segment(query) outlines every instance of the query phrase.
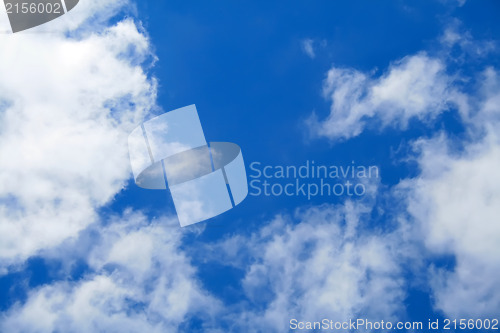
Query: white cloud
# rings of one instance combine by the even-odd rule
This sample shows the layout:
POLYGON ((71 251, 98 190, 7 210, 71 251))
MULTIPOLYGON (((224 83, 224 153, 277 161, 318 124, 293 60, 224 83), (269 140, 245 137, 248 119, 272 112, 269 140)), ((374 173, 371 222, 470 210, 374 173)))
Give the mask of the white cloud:
MULTIPOLYGON (((78 282, 56 281, 30 291, 26 301, 15 305, 1 316, 0 330, 12 332, 47 332, 60 331, 83 332, 98 331, 115 332, 177 332, 193 317, 203 320, 203 332, 222 332, 224 326, 250 331, 288 332, 289 319, 316 320, 326 318, 341 320, 359 315, 374 320, 395 320, 404 314, 405 283, 399 266, 405 247, 397 234, 384 234, 366 230, 371 208, 361 203, 348 202, 343 206, 324 205, 299 211, 292 217, 278 216, 251 236, 238 235, 212 246, 217 258, 226 264, 246 268, 246 275, 241 282, 247 301, 242 300, 236 307, 226 306, 203 289, 187 256, 180 248, 184 229, 178 228, 176 219, 159 219, 150 223, 143 215, 127 211, 124 216, 112 218, 104 227, 99 225, 91 226, 86 232, 99 231, 99 236, 87 241, 83 235, 43 254, 47 258, 58 258, 66 264, 82 257, 89 267, 89 272, 78 282)), ((208 259, 214 259, 207 250, 203 255, 208 259)))
POLYGON ((242 285, 251 306, 233 321, 253 332, 288 332, 290 318, 307 321, 318 321, 324 318, 343 320, 361 315, 365 318, 393 320, 404 311, 403 304, 405 289, 399 265, 403 246, 395 234, 382 234, 374 231, 366 233, 366 222, 371 209, 363 204, 348 201, 344 206, 324 205, 298 211, 294 217, 278 216, 250 237, 234 236, 216 245, 212 250, 222 263, 236 265, 246 270, 242 285))
MULTIPOLYGON (((179 326, 192 316, 202 318, 206 324, 210 325, 221 308, 221 304, 202 289, 196 280, 194 268, 190 265, 189 260, 180 248, 182 235, 175 219, 160 219, 152 223, 139 213, 126 212, 124 216, 115 218, 108 227, 99 227, 100 238, 94 239, 85 258, 93 273, 90 273, 78 282, 59 281, 30 291, 26 303, 16 305, 1 316, 0 330, 8 332, 52 332, 56 331, 73 332, 174 332, 179 330, 179 326)), ((64 249, 70 252, 77 243, 65 245, 64 249)), ((58 256, 65 256, 64 250, 58 256)))
MULTIPOLYGON (((19 262, 40 251, 60 251, 59 257, 81 255, 92 270, 80 282, 57 281, 30 291, 26 302, 15 306, 1 316, 0 330, 9 332, 96 331, 175 331, 191 316, 202 316, 206 331, 215 330, 214 318, 237 321, 234 325, 257 331, 288 331, 289 319, 316 320, 324 318, 343 320, 358 315, 375 320, 396 319, 404 310, 405 284, 400 265, 409 250, 408 237, 423 241, 427 249, 433 253, 455 255, 458 264, 452 272, 436 268, 430 272, 437 307, 452 316, 485 315, 500 307, 498 284, 495 278, 500 272, 498 256, 500 181, 495 168, 500 161, 500 144, 495 134, 498 130, 499 80, 497 72, 490 67, 483 72, 484 84, 477 99, 457 92, 442 60, 420 53, 396 61, 379 78, 351 69, 331 68, 324 85, 324 94, 332 103, 331 114, 324 120, 310 119, 309 124, 314 134, 334 140, 349 139, 374 126, 405 128, 411 119, 431 120, 454 104, 459 105, 463 120, 474 129, 474 138, 488 134, 461 154, 451 153, 446 137, 419 142, 422 173, 419 178, 405 181, 401 186, 409 193, 408 209, 416 223, 409 235, 406 224, 394 233, 384 233, 367 226, 372 208, 360 203, 347 202, 344 206, 321 206, 299 211, 293 218, 279 216, 249 237, 237 235, 213 246, 227 263, 246 269, 242 285, 249 305, 241 302, 238 309, 226 308, 199 285, 188 256, 180 249, 182 235, 175 221, 164 219, 149 224, 142 215, 126 214, 99 230, 100 237, 82 248, 67 238, 76 237, 98 219, 96 208, 106 204, 122 187, 129 174, 126 139, 129 132, 155 102, 155 84, 140 65, 151 56, 147 38, 131 19, 106 28, 108 18, 126 2, 87 1, 59 20, 38 29, 69 31, 71 38, 60 33, 0 35, 0 83, 0 272, 7 273, 6 266, 19 262), (100 24, 89 24, 91 16, 100 24)), ((442 37, 453 46, 464 38, 450 33, 442 37)), ((316 56, 311 41, 302 45, 309 56, 316 56)))
MULTIPOLYGON (((129 18, 107 28, 97 26, 93 32, 89 30, 74 31, 79 37, 65 37, 64 22, 58 23, 63 29, 57 33, 25 33, 0 35, 0 115, 0 266, 20 262, 43 248, 57 245, 66 238, 73 236, 97 219, 95 209, 107 203, 122 187, 130 172, 126 140, 128 133, 154 105, 156 85, 140 65, 151 58, 148 39, 129 18)), ((97 1, 85 1, 73 10, 82 22, 89 23, 111 15, 111 9, 117 10, 125 2, 97 1), (93 10, 103 11, 94 14, 93 10)), ((68 14, 64 18, 71 21, 68 14)))
POLYGON ((500 225, 497 220, 500 213, 500 175, 497 170, 500 163, 500 138, 497 133, 500 128, 500 77, 495 70, 489 68, 476 78, 481 82, 479 91, 470 98, 470 111, 465 119, 470 139, 462 152, 453 148, 456 143, 443 134, 435 138, 418 140, 415 145, 420 153, 418 161, 421 169, 421 175, 414 179, 404 181, 400 186, 408 191, 408 210, 416 223, 414 229, 429 251, 434 254, 454 256, 457 265, 451 270, 440 268, 431 269, 430 273, 436 307, 452 317, 485 317, 496 314, 500 306, 500 288, 497 277, 500 273, 500 225))
POLYGON ((439 41, 447 53, 447 59, 449 62, 453 61, 462 63, 475 58, 482 58, 498 51, 498 42, 494 40, 478 40, 473 37, 470 31, 464 29, 462 22, 458 20, 452 20, 445 29, 442 35, 440 36, 439 41), (454 47, 458 47, 461 52, 455 53, 451 52, 454 47))
POLYGON ((492 67, 488 67, 478 75, 478 81, 481 82, 477 95, 470 99, 470 107, 471 111, 468 112, 466 120, 473 127, 476 132, 484 133, 485 131, 493 135, 498 132, 500 121, 500 111, 499 107, 500 103, 500 73, 492 67))
POLYGON ((412 223, 401 225, 400 234, 410 235, 416 247, 420 241, 426 249, 417 257, 410 253, 413 260, 423 260, 426 255, 447 255, 455 258, 457 264, 453 269, 433 267, 428 272, 436 307, 450 317, 464 317, 473 318, 494 315, 500 307, 500 292, 497 277, 500 272, 499 255, 500 226, 497 222, 500 214, 500 178, 497 171, 500 160, 500 138, 498 134, 500 127, 500 76, 495 68, 484 64, 485 57, 498 50, 496 41, 478 41, 473 39, 470 33, 459 30, 461 22, 453 21, 445 31, 440 40, 442 48, 436 57, 431 57, 424 53, 406 57, 392 64, 379 79, 352 69, 331 68, 324 85, 324 93, 332 102, 330 116, 319 122, 314 114, 309 121, 309 126, 314 135, 336 140, 347 139, 358 135, 366 129, 392 127, 404 129, 412 118, 428 121, 451 107, 456 107, 466 130, 459 143, 444 133, 432 139, 418 139, 415 144, 420 153, 417 160, 422 172, 417 178, 404 180, 396 190, 404 190, 412 223), (466 61, 481 62, 483 69, 468 78, 447 74, 447 65, 463 65, 466 61), (456 146, 464 146, 463 151, 458 151, 456 146), (467 85, 469 90, 458 91, 467 85), (451 51, 458 46, 458 52, 451 51))
POLYGON ((373 78, 369 75, 353 69, 335 68, 330 69, 325 80, 323 89, 324 97, 332 101, 330 113, 325 120, 318 120, 315 114, 308 120, 308 126, 313 136, 326 137, 334 141, 351 138, 357 136, 367 127, 377 126, 381 128, 390 127, 405 129, 411 119, 415 118, 424 121, 431 120, 442 112, 447 110, 459 95, 451 86, 453 80, 446 74, 445 66, 441 60, 429 56, 423 52, 402 59, 393 63, 384 75, 378 78, 373 78))
POLYGON ((303 51, 312 59, 314 59, 316 56, 314 48, 314 41, 311 39, 305 39, 301 41, 303 51))
MULTIPOLYGON (((102 226, 97 211, 118 193, 130 176, 127 135, 155 105, 156 81, 148 77, 147 68, 154 59, 147 36, 132 19, 123 19, 110 26, 108 19, 130 4, 125 1, 84 1, 68 14, 59 19, 25 33, 0 35, 0 101, 0 271, 4 274, 29 257, 38 254, 61 262, 66 274, 78 260, 84 260, 89 270, 81 280, 69 282, 64 278, 28 291, 28 300, 15 304, 0 316, 0 331, 17 332, 97 332, 171 332, 179 330, 191 316, 196 316, 209 325, 220 308, 220 303, 201 288, 195 277, 196 272, 180 247, 182 235, 174 218, 148 222, 142 215, 128 213, 102 226)), ((5 25, 5 16, 0 23, 5 25)))
MULTIPOLYGON (((455 19, 450 21, 439 38, 436 56, 430 56, 425 52, 407 56, 392 63, 381 76, 376 77, 371 73, 364 73, 352 68, 333 67, 328 72, 323 85, 323 96, 332 103, 329 115, 324 119, 319 119, 314 112, 306 122, 312 137, 325 137, 333 141, 339 141, 356 137, 364 131, 376 129, 381 130, 390 127, 405 130, 410 120, 415 119, 425 122, 433 121, 439 114, 456 107, 464 121, 469 121, 471 116, 470 111, 479 108, 475 103, 481 102, 483 98, 480 91, 479 102, 477 97, 466 93, 464 88, 471 79, 463 74, 461 70, 449 74, 449 69, 472 62, 476 64, 480 61, 484 62, 487 56, 498 53, 498 42, 494 40, 475 40, 470 32, 464 29, 460 21, 455 19)), ((485 68, 483 80, 496 80, 496 70, 485 68)))
POLYGON ((451 317, 481 317, 495 314, 500 307, 500 290, 497 277, 500 272, 500 245, 498 241, 500 237, 500 226, 497 222, 500 211, 500 176, 497 171, 500 160, 500 141, 489 138, 482 142, 470 145, 463 154, 451 153, 446 146, 450 143, 442 136, 436 139, 419 141, 422 156, 419 161, 423 173, 419 178, 405 182, 401 185, 409 190, 408 210, 415 220, 417 233, 429 250, 435 254, 453 255, 456 259, 456 266, 451 272, 444 269, 431 270, 432 283, 437 307, 451 317))

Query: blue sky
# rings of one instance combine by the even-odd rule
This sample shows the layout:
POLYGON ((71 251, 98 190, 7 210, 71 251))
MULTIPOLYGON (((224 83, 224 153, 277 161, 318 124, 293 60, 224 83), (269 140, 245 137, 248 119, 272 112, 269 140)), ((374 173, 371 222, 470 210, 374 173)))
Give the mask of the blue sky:
MULTIPOLYGON (((87 0, 61 18, 26 33, 0 35, 0 78, 0 332, 289 332, 291 318, 306 322, 365 318, 375 321, 426 321, 445 318, 498 319, 500 314, 499 257, 500 180, 496 166, 500 159, 499 3, 495 1, 334 1, 268 3, 220 1, 174 2, 87 0), (240 205, 222 215, 193 226, 180 229, 169 191, 150 191, 135 187, 128 161, 127 136, 142 121, 189 104, 196 104, 207 141, 231 141, 241 146, 249 177, 252 163, 301 167, 307 161, 326 166, 378 166, 381 177, 362 181, 367 193, 362 196, 249 196, 240 205)), ((290 179, 273 179, 282 185, 290 179)))

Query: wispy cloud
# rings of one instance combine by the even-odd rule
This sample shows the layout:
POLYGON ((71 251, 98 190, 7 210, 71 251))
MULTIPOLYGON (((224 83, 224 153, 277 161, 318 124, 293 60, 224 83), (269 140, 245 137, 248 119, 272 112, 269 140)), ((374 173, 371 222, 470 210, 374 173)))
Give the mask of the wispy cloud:
POLYGON ((242 281, 244 292, 250 303, 241 314, 232 314, 237 317, 237 324, 258 331, 286 332, 291 318, 313 321, 328 318, 334 320, 341 320, 362 314, 368 318, 380 318, 395 319, 404 309, 405 290, 399 263, 401 259, 399 253, 404 253, 400 237, 390 233, 383 234, 366 232, 367 223, 372 207, 364 203, 347 201, 344 205, 324 205, 297 211, 293 216, 279 215, 250 237, 234 236, 210 247, 222 264, 240 266, 246 273, 242 281))
POLYGON ((303 39, 301 43, 303 51, 312 59, 314 59, 316 56, 314 46, 315 42, 311 39, 303 39))

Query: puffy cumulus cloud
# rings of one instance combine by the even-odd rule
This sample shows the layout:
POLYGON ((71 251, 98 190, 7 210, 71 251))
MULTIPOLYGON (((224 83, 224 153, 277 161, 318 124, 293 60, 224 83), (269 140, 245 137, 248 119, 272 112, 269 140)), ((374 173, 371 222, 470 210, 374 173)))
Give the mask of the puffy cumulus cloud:
POLYGON ((461 21, 452 18, 436 42, 435 51, 433 57, 425 52, 409 55, 393 62, 383 74, 377 77, 372 73, 365 73, 352 68, 333 67, 328 72, 323 85, 324 98, 331 101, 331 107, 328 117, 321 119, 314 113, 307 119, 306 124, 312 137, 324 137, 336 142, 358 136, 365 130, 382 129, 389 127, 405 130, 410 120, 415 119, 425 122, 432 121, 440 114, 450 109, 457 109, 463 121, 468 123, 481 107, 478 103, 483 103, 486 95, 491 94, 485 90, 498 84, 491 82, 482 86, 482 90, 474 90, 477 96, 468 92, 470 82, 482 82, 477 78, 478 68, 482 71, 482 80, 497 82, 497 75, 495 69, 484 67, 488 56, 496 55, 499 51, 498 41, 489 39, 479 40, 474 38, 471 32, 465 29, 461 21), (468 75, 470 69, 474 74, 468 75))
MULTIPOLYGON (((64 27, 53 33, 0 34, 0 179, 0 266, 4 267, 23 260, 43 248, 57 245, 66 238, 73 236, 97 219, 96 208, 106 204, 123 186, 125 180, 129 178, 129 165, 126 140, 129 131, 155 104, 156 85, 154 79, 149 78, 145 69, 152 59, 148 38, 132 20, 125 19, 107 27, 96 26, 95 31, 87 30, 76 37, 69 37, 64 27)), ((99 18, 108 17, 124 1, 84 1, 73 10, 81 17, 80 22, 91 23, 99 18)))
POLYGON ((474 132, 478 132, 484 134, 495 135, 500 128, 500 75, 498 70, 492 67, 488 67, 478 75, 478 81, 482 83, 479 86, 477 95, 471 98, 470 99, 470 105, 466 120, 468 124, 472 127, 474 132))
POLYGON ((461 31, 459 22, 455 22, 446 29, 440 40, 442 47, 438 57, 433 58, 423 53, 407 57, 393 64, 385 74, 376 79, 356 70, 334 68, 329 71, 324 87, 326 96, 332 99, 332 111, 325 120, 310 119, 310 127, 316 134, 333 140, 346 139, 357 135, 371 126, 404 128, 410 118, 428 120, 452 106, 458 108, 460 119, 465 129, 463 136, 451 138, 446 132, 431 139, 420 139, 413 143, 419 154, 417 160, 422 172, 416 178, 404 180, 397 188, 404 196, 411 223, 401 225, 401 233, 412 234, 417 249, 421 241, 423 254, 452 256, 455 260, 454 268, 432 266, 427 272, 436 308, 450 317, 485 317, 495 315, 500 307, 500 289, 496 278, 500 272, 500 247, 498 241, 500 234, 498 219, 500 211, 500 178, 496 170, 500 160, 500 138, 498 134, 500 127, 500 76, 495 68, 485 64, 485 57, 498 50, 496 41, 478 41, 473 39, 470 33, 461 31), (446 74, 446 66, 464 66, 466 60, 474 63, 473 73, 468 79, 446 74))
MULTIPOLYGON (((437 265, 428 270, 425 278, 430 284, 436 307, 450 317, 483 317, 495 315, 500 307, 500 289, 496 278, 500 272, 500 249, 498 241, 500 234, 498 219, 500 212, 500 179, 496 170, 500 160, 500 77, 498 70, 486 63, 486 56, 498 51, 497 41, 475 41, 471 34, 460 29, 460 22, 454 22, 445 31, 440 40, 440 50, 435 58, 423 53, 406 57, 392 64, 385 74, 375 79, 370 75, 351 69, 332 68, 324 84, 325 95, 332 100, 331 114, 321 122, 314 116, 308 121, 313 134, 335 140, 348 139, 375 125, 382 128, 391 126, 403 129, 411 118, 428 120, 451 107, 457 107, 464 130, 463 135, 452 137, 446 132, 429 139, 419 139, 413 144, 418 153, 417 161, 422 171, 418 177, 404 180, 396 189, 403 196, 411 223, 401 223, 399 233, 412 236, 413 249, 421 249, 421 255, 411 254, 407 257, 417 263, 426 260, 427 255, 455 257, 455 265, 451 269, 437 265), (464 66, 473 73, 468 77, 447 74, 447 67, 458 67, 459 72, 464 66)), ((399 222, 404 221, 404 213, 397 214, 399 222)))
MULTIPOLYGON (((196 273, 185 254, 180 248, 182 235, 175 219, 164 218, 151 222, 140 214, 127 211, 124 215, 113 219, 107 227, 97 226, 100 237, 94 238, 85 259, 91 272, 77 282, 57 281, 30 291, 27 300, 22 304, 17 304, 1 315, 0 330, 4 332, 161 332, 191 331, 188 321, 194 317, 203 322, 202 332, 205 325, 214 326, 215 316, 221 311, 221 303, 204 291, 194 277, 196 273)), ((63 254, 79 248, 79 240, 65 244, 63 254)))
POLYGON ((128 211, 122 216, 113 218, 103 226, 99 224, 91 226, 78 237, 44 253, 44 257, 64 261, 63 270, 71 269, 71 263, 82 259, 89 266, 86 275, 78 281, 57 280, 30 291, 26 301, 16 304, 0 316, 0 330, 11 332, 47 332, 60 331, 83 332, 98 331, 115 332, 167 332, 186 331, 223 332, 229 329, 253 332, 288 332, 290 318, 313 321, 324 319, 343 320, 360 316, 374 320, 396 320, 404 316, 405 284, 401 264, 407 256, 408 247, 399 231, 387 232, 372 229, 369 220, 372 207, 365 203, 348 201, 345 205, 325 205, 299 210, 292 216, 279 215, 250 236, 237 235, 203 248, 203 254, 208 263, 215 260, 247 271, 241 282, 244 297, 236 305, 227 305, 203 289, 187 254, 182 249, 182 233, 187 231, 178 228, 176 219, 162 218, 151 222, 141 214, 128 211), (192 322, 199 322, 201 326, 190 326, 192 322))
POLYGON ((249 237, 237 235, 214 245, 211 249, 222 263, 234 265, 246 271, 242 285, 248 304, 246 310, 237 314, 233 313, 229 318, 249 332, 288 332, 290 318, 307 321, 318 321, 324 318, 341 321, 361 315, 366 318, 390 320, 404 314, 405 285, 399 264, 405 252, 399 237, 394 233, 383 233, 376 230, 367 231, 371 208, 363 204, 348 201, 344 206, 324 205, 297 211, 293 217, 280 215, 249 237))
POLYGON ((382 76, 374 78, 369 74, 358 71, 354 69, 334 67, 328 71, 327 77, 324 82, 323 90, 324 96, 332 102, 330 113, 325 120, 319 120, 314 113, 308 120, 307 124, 312 136, 328 138, 333 141, 347 139, 357 136, 367 127, 377 126, 383 128, 390 126, 405 129, 410 119, 414 118, 424 121, 431 120, 444 111, 449 109, 459 99, 460 95, 452 86, 453 80, 446 72, 445 64, 438 58, 431 57, 422 52, 394 62, 382 76))
POLYGON ((420 139, 414 144, 419 154, 418 160, 421 170, 420 176, 403 182, 400 186, 407 192, 408 211, 415 222, 415 230, 431 254, 452 255, 457 263, 453 269, 435 268, 430 270, 431 283, 437 308, 452 317, 484 317, 497 314, 500 307, 500 286, 497 278, 500 273, 500 226, 498 218, 500 214, 500 176, 497 170, 500 163, 500 139, 498 132, 500 125, 500 80, 497 72, 492 67, 477 76, 481 83, 477 93, 471 98, 470 111, 466 120, 470 139, 463 150, 457 151, 455 141, 442 134, 432 139, 420 139))
POLYGON ((497 314, 500 307, 500 288, 497 277, 500 272, 500 225, 497 220, 500 213, 500 177, 497 171, 500 160, 500 141, 490 137, 483 142, 471 145, 462 154, 452 153, 448 147, 449 141, 443 136, 430 140, 419 141, 417 145, 421 151, 420 164, 423 173, 418 178, 406 181, 400 185, 409 191, 408 210, 417 223, 415 229, 430 252, 435 254, 455 256, 456 265, 452 270, 437 268, 430 270, 431 282, 436 302, 436 307, 453 317, 480 317, 497 314))

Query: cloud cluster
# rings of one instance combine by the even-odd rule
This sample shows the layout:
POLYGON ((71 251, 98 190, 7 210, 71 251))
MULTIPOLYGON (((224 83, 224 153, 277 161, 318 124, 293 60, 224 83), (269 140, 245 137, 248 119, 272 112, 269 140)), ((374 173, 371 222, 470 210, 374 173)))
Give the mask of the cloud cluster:
MULTIPOLYGON (((436 267, 422 272, 432 288, 436 308, 453 317, 487 316, 500 308, 498 277, 500 180, 495 168, 500 162, 499 113, 500 77, 496 69, 487 66, 476 78, 481 83, 471 95, 457 90, 457 78, 447 72, 447 59, 422 52, 397 60, 380 76, 345 68, 331 68, 324 83, 324 95, 333 103, 326 119, 309 118, 308 128, 313 135, 336 141, 349 139, 375 127, 404 129, 412 119, 431 121, 451 107, 457 107, 468 135, 462 151, 457 151, 447 134, 415 141, 421 173, 417 177, 404 180, 396 190, 404 195, 405 210, 397 218, 409 217, 394 230, 382 231, 372 225, 372 204, 348 201, 341 205, 325 205, 299 210, 292 216, 279 215, 250 235, 237 235, 204 247, 206 258, 244 270, 241 286, 244 298, 235 306, 228 306, 203 289, 189 255, 183 249, 183 235, 169 217, 150 222, 143 214, 129 211, 104 223, 96 212, 119 192, 130 175, 126 136, 155 104, 156 82, 148 76, 145 63, 153 58, 147 37, 133 20, 121 20, 111 25, 107 20, 127 2, 85 1, 71 13, 38 29, 56 30, 61 33, 0 35, 0 85, 0 270, 5 271, 41 251, 67 263, 80 257, 89 269, 80 280, 57 280, 29 291, 27 301, 16 304, 0 316, 0 330, 8 332, 82 332, 105 331, 159 332, 192 331, 191 320, 200 322, 198 331, 221 332, 222 325, 240 331, 287 331, 290 318, 311 321, 323 319, 343 320, 360 316, 375 320, 397 320, 405 316, 406 283, 403 266, 417 256, 413 247, 422 246, 426 254, 451 255, 457 260, 452 270, 436 267), (93 233, 92 241, 85 243, 85 233, 93 233)), ((441 42, 474 50, 471 38, 448 29, 441 42)), ((305 42, 304 51, 314 58, 313 41, 305 42)))
POLYGON ((416 160, 421 170, 417 177, 403 180, 396 189, 406 204, 406 210, 395 214, 403 220, 406 213, 410 214, 409 224, 404 225, 424 249, 422 253, 433 257, 451 256, 457 264, 451 269, 432 265, 427 272, 436 308, 453 317, 477 318, 495 314, 500 308, 500 289, 496 278, 500 272, 499 257, 500 226, 497 219, 500 214, 500 179, 496 171, 500 162, 500 76, 497 70, 486 62, 487 56, 498 52, 497 41, 476 41, 468 31, 460 31, 460 22, 452 21, 440 38, 441 50, 433 57, 424 52, 409 56, 395 62, 379 78, 353 69, 335 67, 329 70, 324 85, 325 96, 332 101, 330 113, 323 121, 313 114, 307 125, 314 136, 336 141, 352 138, 367 130, 390 127, 404 130, 410 120, 431 121, 450 108, 456 108, 465 132, 462 138, 443 131, 432 138, 420 138, 412 144, 418 153, 416 160), (474 63, 473 71, 467 76, 462 69, 461 76, 449 74, 448 67, 462 68, 469 61, 474 63))
POLYGON ((402 243, 399 235, 367 230, 371 207, 363 203, 347 201, 345 205, 325 205, 299 210, 292 216, 278 215, 270 222, 248 237, 236 235, 210 247, 214 257, 226 265, 230 264, 244 270, 245 275, 241 282, 247 304, 241 314, 230 313, 229 318, 238 326, 252 332, 268 331, 273 332, 287 332, 291 318, 304 321, 319 321, 325 318, 341 321, 361 315, 365 318, 393 320, 404 314, 405 284, 399 264, 403 257, 402 243))
MULTIPOLYGON (((95 209, 105 204, 122 188, 130 173, 126 141, 128 131, 155 105, 156 85, 141 66, 152 59, 149 41, 132 20, 126 19, 104 29, 73 31, 77 37, 68 37, 64 28, 56 33, 25 33, 0 35, 0 146, 0 267, 21 262, 42 248, 55 246, 65 239, 75 235, 97 219, 95 209)), ((119 9, 110 1, 90 1, 80 8, 107 9, 119 9)), ((92 15, 93 11, 82 11, 88 16, 80 21, 92 23, 100 14, 92 15)), ((74 12, 82 16, 79 6, 74 12)))
POLYGON ((221 304, 201 288, 194 277, 196 271, 180 248, 182 236, 174 219, 164 218, 150 222, 142 213, 127 212, 104 222, 97 210, 109 202, 123 187, 130 175, 127 139, 129 132, 155 107, 156 81, 148 75, 148 66, 154 59, 148 37, 132 19, 121 19, 110 25, 110 18, 132 5, 126 1, 84 1, 69 14, 26 33, 0 35, 0 146, 0 268, 5 275, 32 256, 39 255, 62 263, 63 270, 49 283, 27 291, 27 298, 0 315, 0 332, 95 332, 171 332, 179 330, 191 316, 197 316, 205 322, 211 323, 221 304), (85 263, 85 275, 77 280, 69 279, 69 271, 80 261, 85 263))
POLYGON ((500 272, 499 256, 500 252, 500 225, 497 220, 500 213, 500 177, 497 171, 500 160, 500 138, 498 134, 500 109, 498 101, 500 97, 500 77, 496 71, 490 68, 478 76, 483 82, 479 93, 474 95, 482 100, 474 104, 473 115, 468 119, 473 138, 480 137, 480 139, 467 143, 463 151, 456 151, 454 142, 444 133, 432 139, 421 139, 414 143, 419 153, 419 164, 422 171, 418 178, 406 180, 400 186, 408 190, 408 211, 415 220, 417 229, 428 249, 434 254, 455 256, 456 265, 451 271, 437 268, 430 271, 437 308, 454 317, 472 316, 477 317, 495 315, 500 307, 500 287, 496 278, 500 272))
POLYGON ((486 142, 469 147, 463 155, 457 156, 440 147, 446 147, 447 143, 442 138, 421 143, 422 155, 421 164, 423 172, 419 178, 411 182, 411 192, 408 209, 417 222, 420 233, 427 248, 433 253, 443 255, 451 255, 455 257, 456 265, 452 271, 441 269, 431 270, 431 283, 434 290, 437 308, 454 317, 478 317, 494 315, 500 307, 500 290, 497 279, 500 269, 498 258, 500 251, 500 226, 498 222, 498 216, 500 212, 500 177, 496 171, 500 161, 500 147, 499 143, 486 142))
MULTIPOLYGON (((201 288, 194 277, 195 269, 190 265, 189 260, 180 248, 181 236, 176 220, 164 218, 151 222, 142 214, 126 210, 123 216, 115 217, 110 221, 108 226, 96 225, 91 227, 99 231, 100 237, 94 237, 84 258, 91 270, 79 281, 56 281, 29 292, 27 301, 23 304, 14 305, 7 313, 0 315, 0 330, 4 332, 169 332, 178 331, 180 326, 194 316, 213 326, 214 316, 220 311, 221 303, 212 297, 201 288)), ((77 241, 64 245, 64 251, 71 251, 82 245, 77 241)))
POLYGON ((354 69, 334 67, 330 69, 324 82, 323 91, 324 97, 332 101, 330 113, 324 120, 319 120, 315 113, 306 122, 313 137, 325 137, 333 141, 345 140, 359 135, 368 127, 372 129, 376 127, 382 128, 391 127, 405 129, 411 119, 418 119, 424 121, 429 121, 455 104, 459 96, 453 87, 453 80, 446 72, 445 64, 440 59, 429 56, 424 51, 415 55, 408 56, 393 63, 383 75, 377 78, 354 69))

